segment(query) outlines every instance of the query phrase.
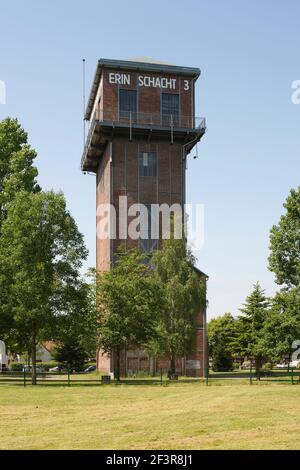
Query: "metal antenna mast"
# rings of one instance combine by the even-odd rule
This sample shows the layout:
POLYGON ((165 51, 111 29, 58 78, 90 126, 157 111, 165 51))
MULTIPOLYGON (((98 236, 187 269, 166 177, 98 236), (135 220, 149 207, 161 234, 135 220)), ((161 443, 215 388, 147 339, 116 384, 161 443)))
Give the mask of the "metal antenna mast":
POLYGON ((83 68, 82 73, 83 73, 82 77, 83 81, 83 148, 85 145, 86 136, 86 132, 85 113, 85 106, 86 108, 85 99, 85 58, 83 58, 82 61, 83 68))

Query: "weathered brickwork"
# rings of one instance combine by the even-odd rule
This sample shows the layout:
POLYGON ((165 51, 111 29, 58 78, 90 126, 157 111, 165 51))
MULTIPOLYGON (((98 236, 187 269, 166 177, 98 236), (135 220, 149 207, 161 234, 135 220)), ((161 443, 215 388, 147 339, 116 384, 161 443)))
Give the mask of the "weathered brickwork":
MULTIPOLYGON (((99 209, 103 203, 113 203, 117 212, 117 238, 114 240, 97 237, 96 246, 97 269, 108 270, 114 254, 120 244, 130 248, 138 245, 138 241, 120 239, 118 232, 119 213, 118 209, 120 196, 127 196, 127 201, 129 206, 135 203, 150 204, 185 204, 186 157, 193 146, 202 136, 194 127, 194 84, 199 74, 197 70, 163 65, 154 67, 143 63, 133 65, 129 62, 105 61, 99 62, 88 106, 87 118, 91 123, 85 158, 84 168, 96 172, 96 221, 98 230, 100 221, 99 209), (179 108, 175 123, 166 121, 162 115, 162 93, 179 95, 179 108), (137 111, 124 116, 120 112, 120 93, 122 89, 136 91, 137 111), (153 151, 156 155, 156 171, 154 176, 143 176, 139 174, 139 155, 153 151)), ((204 372, 206 344, 205 333, 205 312, 195 312, 195 330, 193 352, 187 357, 178 359, 176 366, 178 373, 193 376, 202 376, 204 372)), ((167 358, 152 359, 141 349, 135 350, 123 351, 121 359, 121 372, 125 375, 133 375, 139 372, 159 373, 160 369, 169 370, 169 362, 167 358)), ((98 368, 105 374, 114 370, 114 358, 99 351, 98 360, 98 368)), ((128 225, 135 216, 128 219, 128 225)), ((199 276, 206 276, 199 271, 199 276)))

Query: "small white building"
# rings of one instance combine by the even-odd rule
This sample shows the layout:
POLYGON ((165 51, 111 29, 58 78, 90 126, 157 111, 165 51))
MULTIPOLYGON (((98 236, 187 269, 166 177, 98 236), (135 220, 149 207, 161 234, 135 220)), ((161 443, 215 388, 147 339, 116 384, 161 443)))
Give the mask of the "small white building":
POLYGON ((37 347, 37 352, 36 357, 37 361, 46 362, 50 362, 54 360, 54 359, 51 353, 55 345, 54 344, 52 341, 48 341, 43 343, 37 347))
MULTIPOLYGON (((56 344, 51 341, 47 341, 42 343, 37 346, 36 354, 36 358, 37 362, 50 362, 54 360, 54 359, 51 352, 52 352, 56 344)), ((27 357, 22 355, 21 357, 20 355, 18 361, 23 362, 27 362, 28 358, 27 357)))

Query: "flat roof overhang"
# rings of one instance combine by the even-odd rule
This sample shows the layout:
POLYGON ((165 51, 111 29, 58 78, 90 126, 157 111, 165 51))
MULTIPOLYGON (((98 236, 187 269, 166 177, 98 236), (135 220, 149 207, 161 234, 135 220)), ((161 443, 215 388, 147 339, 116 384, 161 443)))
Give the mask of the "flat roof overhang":
POLYGON ((200 76, 201 72, 199 68, 180 66, 171 65, 159 63, 133 61, 109 59, 100 58, 98 62, 89 98, 85 114, 85 120, 89 120, 90 118, 93 106, 98 89, 99 84, 102 71, 105 68, 118 70, 147 72, 158 73, 167 73, 192 77, 196 79, 200 76))

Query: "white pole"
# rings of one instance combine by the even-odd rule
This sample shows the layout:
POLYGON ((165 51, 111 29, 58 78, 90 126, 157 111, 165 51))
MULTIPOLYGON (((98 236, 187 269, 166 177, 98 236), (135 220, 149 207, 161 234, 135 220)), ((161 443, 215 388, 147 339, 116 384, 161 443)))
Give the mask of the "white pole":
POLYGON ((3 358, 5 362, 6 356, 6 349, 4 341, 0 340, 0 373, 2 373, 2 370, 3 358))

